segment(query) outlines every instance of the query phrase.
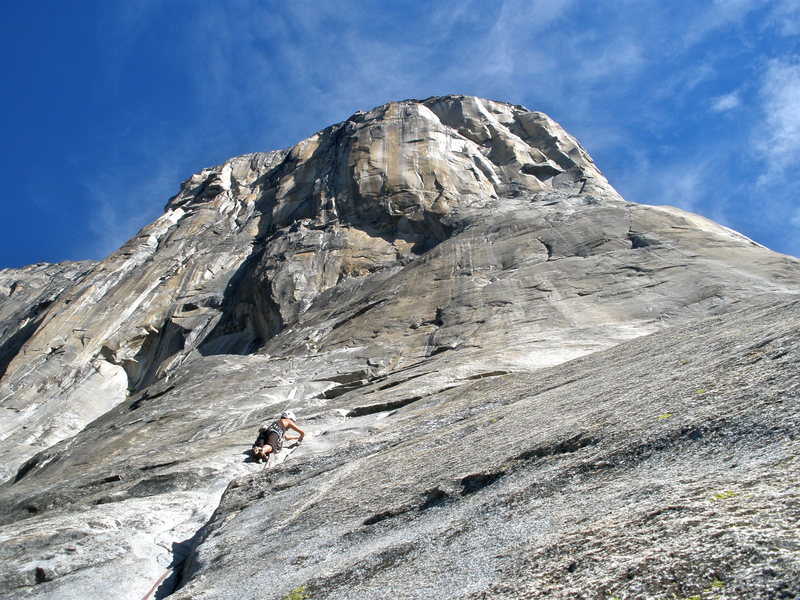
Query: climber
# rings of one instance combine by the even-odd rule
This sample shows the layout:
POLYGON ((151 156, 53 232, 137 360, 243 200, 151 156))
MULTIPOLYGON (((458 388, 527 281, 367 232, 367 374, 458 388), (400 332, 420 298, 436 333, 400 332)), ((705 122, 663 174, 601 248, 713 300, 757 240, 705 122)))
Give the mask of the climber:
POLYGON ((302 441, 305 435, 304 431, 296 425, 296 417, 294 413, 290 411, 284 411, 278 419, 268 426, 261 426, 258 437, 252 447, 254 460, 257 462, 267 461, 271 452, 281 450, 284 441, 289 440, 298 440, 298 444, 302 441), (288 429, 293 429, 300 435, 288 434, 286 433, 288 429))

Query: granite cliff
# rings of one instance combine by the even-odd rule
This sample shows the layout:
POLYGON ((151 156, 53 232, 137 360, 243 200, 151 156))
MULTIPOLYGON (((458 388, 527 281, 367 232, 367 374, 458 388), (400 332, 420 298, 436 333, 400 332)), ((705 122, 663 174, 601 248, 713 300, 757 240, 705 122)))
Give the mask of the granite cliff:
POLYGON ((797 384, 800 260, 771 252, 737 233, 680 209, 626 203, 611 187, 580 144, 547 116, 521 107, 462 95, 391 103, 353 116, 285 150, 241 156, 192 176, 167 204, 163 215, 102 262, 43 265, 0 272, 0 454, 5 481, 0 488, 0 592, 8 598, 283 598, 289 593, 317 598, 551 598, 795 597, 800 577, 797 535, 797 384), (246 452, 259 425, 291 406, 310 438, 269 471, 249 461, 246 452))

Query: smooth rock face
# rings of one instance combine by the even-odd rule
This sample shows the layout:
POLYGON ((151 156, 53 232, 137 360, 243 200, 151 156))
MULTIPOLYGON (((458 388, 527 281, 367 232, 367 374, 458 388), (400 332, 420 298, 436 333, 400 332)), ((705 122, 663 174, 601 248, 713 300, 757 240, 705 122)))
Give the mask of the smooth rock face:
POLYGON ((800 301, 772 304, 673 328, 555 367, 527 373, 490 374, 452 390, 424 396, 401 409, 351 418, 347 424, 363 433, 332 453, 301 449, 279 468, 234 480, 201 538, 175 599, 245 598, 255 589, 267 589, 275 599, 304 584, 318 598, 538 598, 687 598, 710 590, 724 598, 793 598, 800 587, 800 556, 798 549, 800 462, 798 432, 800 301), (254 562, 249 558, 268 547, 269 559, 254 562))
POLYGON ((189 178, 160 218, 100 264, 42 267, 55 291, 14 293, 0 276, 4 376, 0 382, 0 450, 6 481, 0 488, 0 592, 6 598, 126 598, 159 597, 202 598, 282 597, 303 584, 323 598, 535 597, 546 590, 554 598, 688 597, 711 585, 720 597, 770 597, 798 581, 790 535, 796 413, 797 321, 800 261, 771 252, 734 232, 679 209, 632 204, 620 199, 578 143, 542 113, 470 97, 452 96, 387 104, 328 128, 287 150, 239 157, 189 178), (290 406, 311 436, 274 470, 249 462, 247 451, 259 426, 290 406), (273 534, 278 541, 267 565, 249 559, 273 534), (723 533, 706 536, 700 521, 717 523, 723 533), (760 547, 764 536, 781 540, 778 549, 760 547))

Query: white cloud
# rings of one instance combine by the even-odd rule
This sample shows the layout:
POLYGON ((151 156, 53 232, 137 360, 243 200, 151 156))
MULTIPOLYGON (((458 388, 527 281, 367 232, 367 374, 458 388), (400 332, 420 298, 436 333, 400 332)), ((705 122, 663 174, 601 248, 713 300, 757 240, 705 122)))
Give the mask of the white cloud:
POLYGON ((774 0, 771 7, 772 11, 771 17, 772 24, 781 35, 786 36, 795 36, 800 34, 800 4, 795 0, 774 0))
POLYGON ((644 58, 640 40, 630 37, 621 37, 612 44, 600 43, 595 45, 588 51, 581 54, 576 62, 580 65, 577 74, 584 83, 604 82, 613 77, 617 79, 634 74, 644 67, 646 62, 644 58))
MULTIPOLYGON (((703 41, 707 36, 715 31, 743 22, 751 13, 765 5, 765 0, 715 0, 712 5, 703 7, 702 4, 698 7, 692 6, 689 12, 693 17, 687 21, 687 27, 683 39, 685 46, 690 47, 703 41)), ((681 11, 686 10, 686 5, 677 4, 681 11)))
POLYGON ((768 165, 763 181, 800 163, 800 63, 795 63, 773 60, 769 65, 763 79, 762 86, 760 91, 764 120, 756 135, 757 145, 768 165))
POLYGON ((707 163, 696 163, 677 162, 667 165, 659 165, 655 168, 649 167, 638 178, 633 193, 636 197, 630 199, 638 202, 656 205, 666 205, 678 207, 688 211, 697 212, 698 206, 708 199, 708 173, 709 167, 707 163))
POLYGON ((799 207, 795 209, 791 219, 791 224, 796 228, 800 229, 800 207, 799 207))
POLYGON ((726 112, 740 106, 741 102, 738 91, 733 92, 720 96, 715 97, 712 101, 711 106, 711 110, 714 112, 726 112))
POLYGON ((780 240, 780 250, 798 256, 800 252, 800 206, 792 177, 800 166, 800 63, 795 59, 773 59, 768 65, 764 73, 759 94, 761 102, 762 115, 753 132, 754 146, 758 152, 757 156, 763 166, 754 191, 760 210, 760 217, 771 229, 776 239, 780 240))

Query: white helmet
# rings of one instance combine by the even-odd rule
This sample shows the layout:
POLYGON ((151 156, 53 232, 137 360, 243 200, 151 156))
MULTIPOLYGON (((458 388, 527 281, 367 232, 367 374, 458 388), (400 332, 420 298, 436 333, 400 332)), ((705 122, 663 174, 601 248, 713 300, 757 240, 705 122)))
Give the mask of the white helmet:
POLYGON ((296 421, 296 417, 294 413, 291 411, 285 411, 281 414, 281 418, 285 418, 290 420, 292 421, 296 421))

